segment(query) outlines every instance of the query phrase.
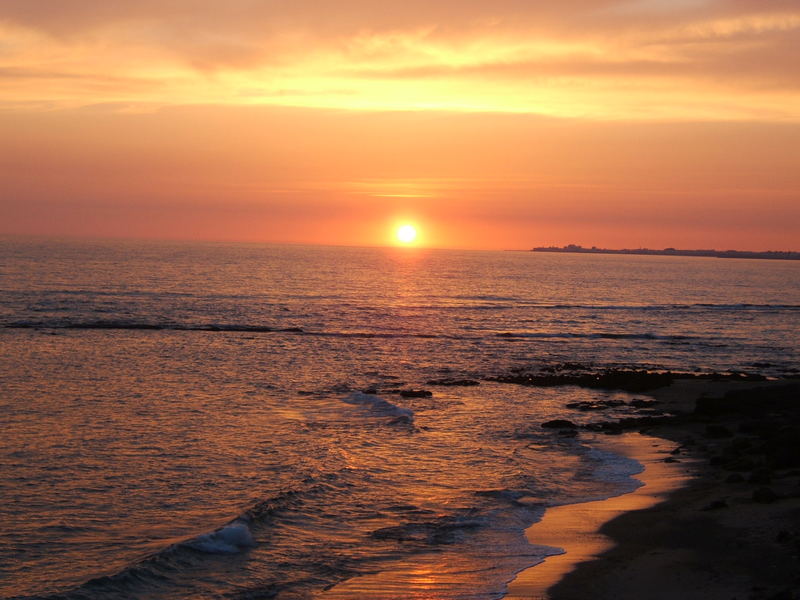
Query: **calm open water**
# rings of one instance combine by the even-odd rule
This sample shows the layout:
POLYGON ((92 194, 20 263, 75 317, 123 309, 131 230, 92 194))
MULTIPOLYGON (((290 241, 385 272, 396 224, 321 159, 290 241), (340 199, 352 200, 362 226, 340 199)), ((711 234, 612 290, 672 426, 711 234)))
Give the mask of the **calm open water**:
POLYGON ((377 598, 499 599, 514 573, 559 550, 528 544, 522 533, 549 505, 609 496, 633 489, 638 465, 539 428, 541 421, 561 417, 581 422, 598 416, 565 408, 570 401, 633 398, 629 394, 566 387, 541 389, 486 382, 472 388, 427 385, 439 377, 478 378, 569 361, 601 367, 625 365, 686 371, 742 370, 776 376, 796 373, 800 343, 800 262, 687 258, 249 245, 109 242, 47 242, 3 240, 0 249, 0 596, 56 599, 336 598, 336 583, 370 572, 400 573, 377 598), (433 398, 404 398, 392 389, 430 389, 433 398))

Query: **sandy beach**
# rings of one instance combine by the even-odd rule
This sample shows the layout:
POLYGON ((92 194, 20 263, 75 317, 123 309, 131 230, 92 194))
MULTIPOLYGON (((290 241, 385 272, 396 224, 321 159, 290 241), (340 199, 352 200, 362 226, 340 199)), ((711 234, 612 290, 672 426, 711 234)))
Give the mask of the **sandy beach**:
POLYGON ((800 385, 781 382, 750 383, 683 380, 650 393, 665 412, 683 415, 660 424, 645 423, 644 434, 631 431, 599 441, 602 446, 640 461, 646 469, 637 477, 645 484, 631 494, 596 502, 551 508, 526 534, 531 542, 564 548, 565 554, 548 558, 544 563, 520 573, 509 586, 508 600, 643 599, 792 599, 800 597, 800 475, 796 462, 797 397, 800 385), (733 391, 732 405, 738 400, 740 407, 729 411, 713 404, 697 413, 696 398, 720 398, 733 391), (749 410, 740 408, 759 405, 760 400, 768 406, 749 410))
POLYGON ((533 525, 525 533, 531 543, 551 546, 563 549, 565 553, 547 558, 545 562, 520 573, 510 586, 506 600, 524 600, 548 598, 547 590, 582 563, 592 560, 614 546, 612 539, 599 531, 604 524, 625 513, 645 509, 664 501, 668 494, 684 487, 693 475, 692 463, 665 463, 664 460, 676 446, 674 442, 636 433, 627 433, 604 439, 596 435, 589 443, 606 450, 630 457, 642 463, 645 470, 636 476, 644 485, 631 493, 603 500, 553 507, 548 510, 543 520, 533 525))

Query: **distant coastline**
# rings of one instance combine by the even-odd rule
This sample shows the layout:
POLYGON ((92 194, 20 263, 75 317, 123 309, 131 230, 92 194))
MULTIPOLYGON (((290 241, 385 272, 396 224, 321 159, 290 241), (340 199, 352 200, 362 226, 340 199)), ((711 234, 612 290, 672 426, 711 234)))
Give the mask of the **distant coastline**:
POLYGON ((641 248, 637 249, 612 249, 600 248, 593 246, 588 248, 578 245, 571 244, 561 247, 535 247, 530 251, 535 252, 570 253, 642 255, 677 256, 724 258, 760 259, 781 260, 800 260, 800 252, 788 251, 765 251, 761 252, 730 250, 720 251, 711 249, 685 250, 672 248, 656 249, 641 248))

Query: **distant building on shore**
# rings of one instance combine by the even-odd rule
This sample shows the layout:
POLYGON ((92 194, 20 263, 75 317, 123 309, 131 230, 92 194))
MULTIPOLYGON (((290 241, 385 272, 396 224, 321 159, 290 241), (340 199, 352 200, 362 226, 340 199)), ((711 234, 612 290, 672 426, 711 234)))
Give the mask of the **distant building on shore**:
POLYGON ((758 259, 787 260, 800 260, 800 252, 788 251, 766 251, 760 252, 731 250, 719 251, 711 249, 683 250, 672 248, 666 248, 661 250, 644 248, 634 249, 607 249, 594 246, 589 248, 574 244, 570 244, 562 247, 535 247, 530 251, 537 252, 567 253, 610 254, 683 256, 696 257, 731 258, 758 259))

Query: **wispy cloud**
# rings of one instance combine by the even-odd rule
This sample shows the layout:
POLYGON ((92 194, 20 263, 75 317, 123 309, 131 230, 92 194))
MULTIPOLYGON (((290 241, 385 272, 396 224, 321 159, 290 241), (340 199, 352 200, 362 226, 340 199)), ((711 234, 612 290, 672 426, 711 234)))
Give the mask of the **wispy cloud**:
POLYGON ((13 82, 2 91, 2 101, 70 107, 108 102, 158 106, 189 104, 267 104, 363 110, 441 110, 506 112, 603 119, 669 119, 800 120, 800 6, 796 1, 714 0, 565 0, 555 3, 504 0, 488 3, 476 0, 408 1, 343 0, 337 3, 230 0, 222 4, 208 0, 114 3, 98 0, 5 0, 0 7, 0 81, 13 82))

